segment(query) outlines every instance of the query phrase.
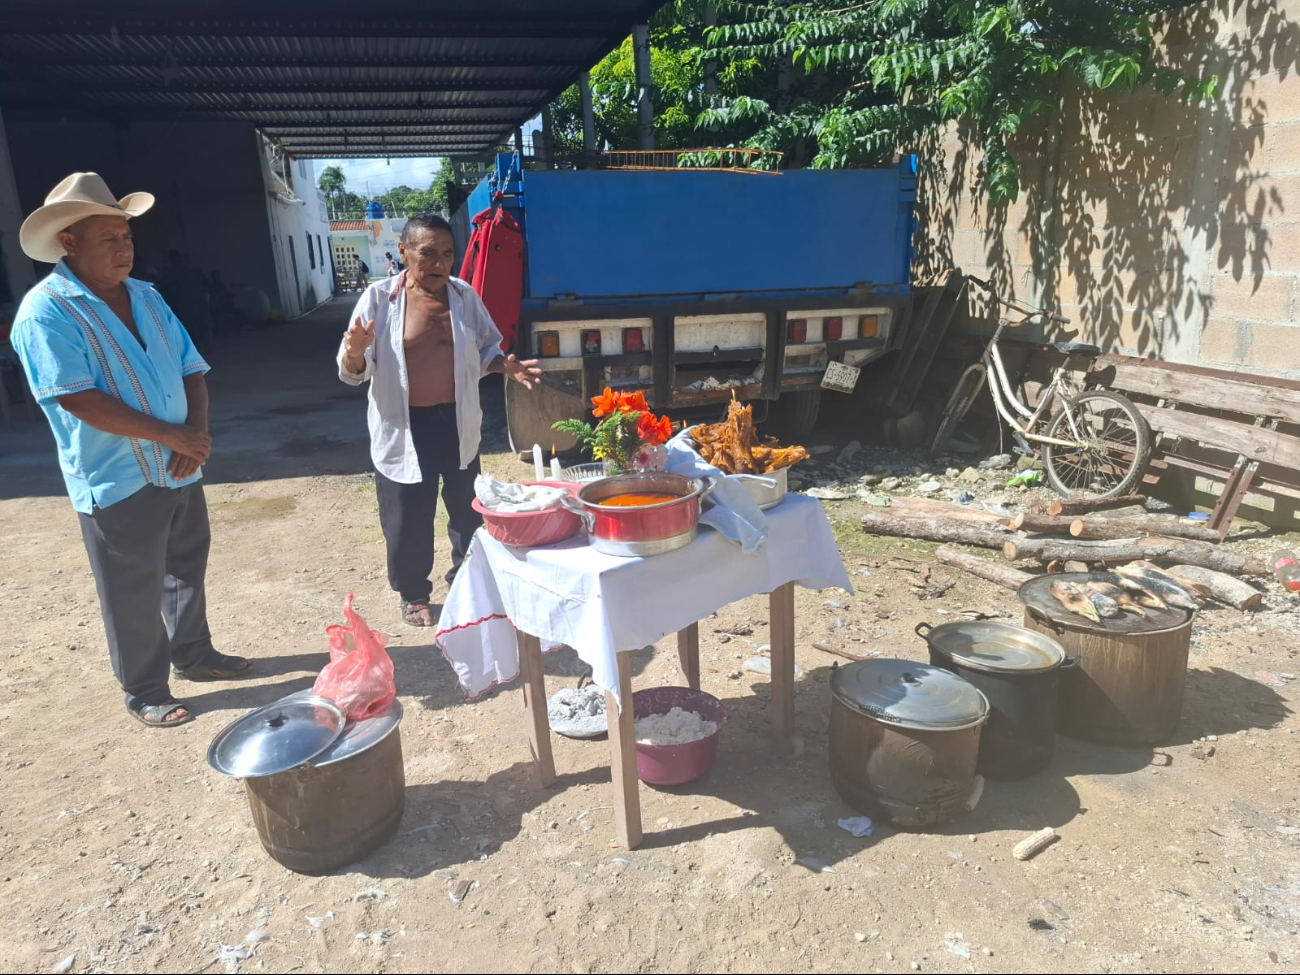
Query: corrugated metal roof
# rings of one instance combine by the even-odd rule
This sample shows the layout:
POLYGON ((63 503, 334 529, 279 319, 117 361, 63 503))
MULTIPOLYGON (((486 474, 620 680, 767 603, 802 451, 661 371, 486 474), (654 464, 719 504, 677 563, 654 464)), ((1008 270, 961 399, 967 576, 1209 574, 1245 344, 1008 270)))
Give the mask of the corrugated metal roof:
POLYGON ((491 150, 624 38, 635 23, 644 22, 665 0, 500 0, 476 5, 460 0, 388 0, 376 5, 348 0, 193 0, 183 5, 166 0, 4 0, 0 5, 0 111, 12 118, 182 119, 241 120, 258 125, 292 154, 312 156, 472 154, 491 150))

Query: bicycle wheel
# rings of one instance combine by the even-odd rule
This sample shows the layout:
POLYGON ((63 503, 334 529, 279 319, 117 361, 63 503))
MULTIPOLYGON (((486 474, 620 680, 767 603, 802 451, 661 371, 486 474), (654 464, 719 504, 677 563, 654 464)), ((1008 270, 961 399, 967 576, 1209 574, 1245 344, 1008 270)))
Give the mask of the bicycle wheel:
POLYGON ((1140 482, 1151 458, 1152 440, 1149 425, 1136 406, 1122 395, 1107 391, 1089 391, 1071 399, 1051 419, 1047 433, 1049 437, 1074 442, 1071 447, 1049 444, 1043 445, 1042 455, 1049 482, 1054 489, 1067 497, 1102 498, 1129 494, 1140 482), (1073 415, 1077 436, 1068 419, 1073 415))
POLYGON ((977 363, 966 370, 959 380, 945 408, 944 413, 930 448, 931 454, 937 454, 943 451, 973 404, 984 383, 986 369, 983 364, 977 363))

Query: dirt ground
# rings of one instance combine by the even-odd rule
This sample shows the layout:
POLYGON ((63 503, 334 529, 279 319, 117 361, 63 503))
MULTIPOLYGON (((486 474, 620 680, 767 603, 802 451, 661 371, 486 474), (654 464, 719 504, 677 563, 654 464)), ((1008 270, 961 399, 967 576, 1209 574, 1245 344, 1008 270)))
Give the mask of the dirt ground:
MULTIPOLYGON (((449 667, 423 632, 404 627, 383 570, 384 555, 366 452, 362 393, 336 383, 330 360, 348 308, 336 305, 297 323, 229 339, 213 359, 214 457, 206 479, 214 539, 209 578, 210 619, 219 648, 256 658, 256 682, 202 686, 189 698, 200 719, 183 729, 149 732, 128 719, 111 676, 97 606, 73 511, 63 493, 43 423, 0 435, 0 623, 7 640, 0 680, 0 763, 4 783, 0 838, 0 956, 18 972, 716 972, 1225 972, 1300 971, 1300 781, 1294 684, 1270 687, 1271 674, 1297 672, 1298 604, 1275 591, 1261 614, 1210 608, 1196 625, 1182 726, 1161 751, 1101 747, 1061 738, 1051 770, 1021 783, 990 782, 976 812, 935 832, 905 833, 881 825, 870 839, 854 839, 836 821, 854 813, 834 792, 827 772, 830 656, 813 644, 923 659, 913 626, 976 608, 1019 617, 1013 594, 939 566, 934 574, 957 585, 940 599, 918 600, 906 572, 880 564, 895 556, 925 559, 933 546, 864 536, 855 526, 863 501, 828 504, 858 594, 799 592, 796 754, 774 758, 768 747, 767 678, 740 669, 766 639, 767 601, 758 596, 701 623, 703 687, 723 700, 731 716, 713 774, 691 787, 641 790, 647 840, 634 852, 614 847, 607 743, 554 739, 559 785, 542 791, 531 775, 517 685, 466 704, 449 667), (350 591, 371 623, 389 630, 405 721, 406 814, 396 838, 368 860, 319 879, 281 869, 260 849, 241 784, 211 772, 204 758, 210 739, 234 716, 310 684, 327 657, 323 632, 350 591), (1048 824, 1062 840, 1030 862, 1013 861, 1011 847, 1048 824), (749 621, 754 634, 721 642, 718 632, 749 621)), ((635 656, 637 687, 680 682, 673 639, 635 656)), ((499 410, 488 416, 487 468, 518 476, 518 462, 505 452, 499 410)), ((547 659, 548 693, 578 681, 581 665, 562 651, 547 659)))

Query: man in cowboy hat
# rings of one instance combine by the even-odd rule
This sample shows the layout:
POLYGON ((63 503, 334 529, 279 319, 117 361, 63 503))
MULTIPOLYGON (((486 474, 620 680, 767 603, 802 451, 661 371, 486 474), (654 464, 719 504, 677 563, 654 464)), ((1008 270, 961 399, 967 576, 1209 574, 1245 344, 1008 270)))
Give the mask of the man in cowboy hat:
POLYGON ((125 693, 128 710, 147 726, 174 727, 192 720, 192 713, 171 695, 168 669, 189 680, 223 680, 247 675, 249 661, 220 653, 213 647, 206 617, 205 580, 210 534, 200 470, 211 450, 205 364, 176 316, 152 286, 129 277, 135 255, 128 220, 147 211, 155 201, 150 193, 133 193, 118 201, 98 174, 77 172, 60 183, 22 225, 19 244, 30 258, 57 266, 23 298, 15 318, 12 341, 54 432, 66 484, 78 517, 98 592, 114 672, 125 693))

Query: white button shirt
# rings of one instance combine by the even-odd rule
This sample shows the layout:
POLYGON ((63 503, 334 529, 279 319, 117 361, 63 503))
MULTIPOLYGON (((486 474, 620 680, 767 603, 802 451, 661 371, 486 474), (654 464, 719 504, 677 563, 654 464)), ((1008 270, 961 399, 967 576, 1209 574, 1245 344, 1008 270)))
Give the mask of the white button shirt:
MULTIPOLYGON (((423 479, 410 431, 408 374, 404 352, 405 272, 371 285, 360 299, 348 323, 375 321, 375 340, 365 353, 365 369, 358 375, 348 371, 345 364, 345 345, 341 343, 337 359, 340 379, 351 386, 370 381, 368 416, 372 459, 378 472, 398 483, 420 483, 423 479)), ((466 469, 480 450, 482 415, 478 386, 493 361, 502 354, 500 334, 478 294, 463 279, 451 278, 447 289, 455 359, 456 412, 461 469, 466 469)))

